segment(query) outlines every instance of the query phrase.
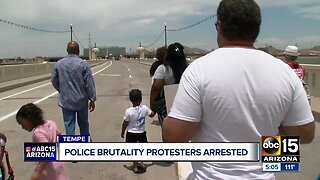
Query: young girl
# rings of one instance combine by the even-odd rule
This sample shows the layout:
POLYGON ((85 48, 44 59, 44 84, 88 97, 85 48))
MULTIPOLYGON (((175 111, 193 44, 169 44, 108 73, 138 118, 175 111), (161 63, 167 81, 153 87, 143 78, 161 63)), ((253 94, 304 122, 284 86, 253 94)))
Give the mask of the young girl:
MULTIPOLYGON (((21 125, 24 130, 31 132, 33 132, 33 142, 56 142, 56 136, 60 134, 59 130, 57 129, 57 125, 52 121, 43 119, 43 113, 41 109, 37 106, 31 103, 30 103, 21 107, 18 111, 16 115, 17 122, 21 125)), ((66 169, 63 163, 57 162, 38 162, 36 166, 35 170, 31 177, 31 180, 68 180, 69 178, 67 174, 66 169)))

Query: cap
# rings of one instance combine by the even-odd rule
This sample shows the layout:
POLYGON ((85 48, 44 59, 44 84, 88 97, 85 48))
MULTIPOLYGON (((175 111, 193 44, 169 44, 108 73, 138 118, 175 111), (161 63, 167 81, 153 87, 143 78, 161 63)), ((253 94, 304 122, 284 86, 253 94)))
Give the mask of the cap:
POLYGON ((298 49, 296 46, 290 46, 292 45, 288 46, 287 47, 284 53, 285 55, 294 56, 299 56, 298 49))

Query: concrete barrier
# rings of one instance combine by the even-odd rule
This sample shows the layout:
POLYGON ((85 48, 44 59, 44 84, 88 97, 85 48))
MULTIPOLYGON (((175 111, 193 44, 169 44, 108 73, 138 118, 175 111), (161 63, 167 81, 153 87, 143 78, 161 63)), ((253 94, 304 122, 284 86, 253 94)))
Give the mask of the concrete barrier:
POLYGON ((310 90, 311 95, 313 96, 320 97, 320 65, 308 64, 301 64, 306 70, 306 74, 305 81, 308 85, 310 90))
MULTIPOLYGON (((12 65, 6 65, 0 66, 0 82, 4 82, 19 79, 29 77, 36 76, 44 74, 48 74, 51 73, 55 63, 51 62, 47 62, 49 63, 28 64, 12 65)), ((91 65, 96 63, 103 62, 103 60, 92 60, 87 62, 91 65)))
MULTIPOLYGON (((320 65, 310 64, 301 64, 306 70, 306 74, 305 81, 308 85, 310 90, 311 96, 320 97, 320 65)), ((156 60, 153 59, 144 59, 140 60, 132 60, 134 61, 138 61, 143 64, 150 65, 156 60)), ((193 61, 187 61, 190 63, 193 61)))

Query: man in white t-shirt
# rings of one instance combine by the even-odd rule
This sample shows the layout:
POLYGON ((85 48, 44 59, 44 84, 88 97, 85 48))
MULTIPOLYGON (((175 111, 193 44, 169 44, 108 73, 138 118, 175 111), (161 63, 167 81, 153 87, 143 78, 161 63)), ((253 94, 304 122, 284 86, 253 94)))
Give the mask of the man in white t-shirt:
MULTIPOLYGON (((259 33, 261 21, 260 7, 252 0, 222 0, 217 10, 217 20, 216 24, 217 34, 217 41, 220 48, 195 61, 187 68, 182 77, 179 86, 171 111, 163 124, 163 139, 167 142, 187 142, 191 140, 195 142, 261 142, 261 136, 280 135, 300 136, 300 143, 310 143, 313 139, 315 131, 314 119, 303 87, 298 77, 285 63, 262 51, 255 49, 253 45, 259 33)), ((230 163, 192 162, 195 179, 274 179, 274 174, 262 172, 261 163, 230 163)))

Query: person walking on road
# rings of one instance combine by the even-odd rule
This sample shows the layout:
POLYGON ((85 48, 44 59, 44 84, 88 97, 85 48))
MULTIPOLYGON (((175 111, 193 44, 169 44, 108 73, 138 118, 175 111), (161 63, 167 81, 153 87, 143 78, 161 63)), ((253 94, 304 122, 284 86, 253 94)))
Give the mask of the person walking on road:
MULTIPOLYGON (((3 166, 4 166, 3 163, 3 159, 5 155, 5 152, 4 152, 7 141, 7 137, 2 133, 0 133, 0 163, 1 171, 3 166)), ((4 176, 4 174, 2 174, 4 172, 1 172, 1 175, 0 179, 2 179, 2 176, 4 176)))
POLYGON ((68 55, 64 58, 60 60, 56 63, 52 73, 52 77, 51 80, 54 87, 59 93, 59 97, 58 104, 62 109, 63 116, 66 133, 68 135, 75 135, 75 126, 76 118, 78 123, 81 135, 90 135, 89 129, 88 112, 88 108, 91 113, 95 109, 96 93, 94 81, 92 73, 89 64, 84 60, 78 57, 79 53, 79 44, 74 41, 68 43, 67 48, 68 55))
POLYGON ((163 64, 167 51, 167 48, 165 47, 161 47, 159 48, 158 48, 156 52, 156 56, 157 60, 152 64, 149 71, 150 75, 151 79, 152 77, 152 83, 153 81, 153 77, 157 68, 161 65, 163 64))
MULTIPOLYGON (((279 135, 300 136, 300 143, 309 143, 313 140, 315 132, 315 122, 303 87, 298 77, 286 63, 264 52, 254 48, 254 43, 260 31, 261 17, 260 8, 254 0, 222 0, 217 9, 217 19, 216 24, 218 49, 198 59, 189 65, 182 76, 172 107, 167 119, 162 122, 163 138, 165 142, 222 142, 261 142, 261 136, 274 136, 279 135)), ((192 162, 195 179, 275 179, 274 173, 262 172, 262 166, 260 162, 234 163, 192 162)))
POLYGON ((184 52, 184 47, 179 43, 173 43, 168 46, 167 53, 164 63, 157 68, 153 76, 153 82, 150 93, 150 106, 153 111, 157 113, 160 123, 162 123, 163 119, 167 116, 166 103, 165 104, 164 85, 179 84, 181 76, 188 65, 188 63, 186 60, 184 52))
POLYGON ((311 97, 309 89, 307 84, 304 80, 304 78, 306 74, 305 70, 302 65, 300 65, 297 61, 298 55, 299 57, 298 49, 296 46, 288 45, 284 53, 285 57, 285 60, 288 64, 293 70, 297 75, 301 81, 303 85, 307 95, 310 104, 311 98, 311 97))
MULTIPOLYGON (((125 141, 128 143, 146 143, 148 142, 147 137, 147 133, 145 130, 145 120, 146 116, 153 117, 154 117, 155 113, 150 110, 146 105, 141 105, 142 99, 142 94, 140 90, 138 89, 132 89, 129 94, 129 98, 133 106, 127 109, 126 109, 122 126, 121 133, 121 138, 125 138, 124 137, 126 131, 126 137, 125 141)), ((134 163, 133 161, 132 169, 134 173, 141 173, 145 172, 146 168, 146 166, 141 162, 135 161, 134 163)))
MULTIPOLYGON (((56 142, 57 137, 60 133, 55 122, 53 121, 43 119, 43 111, 39 107, 32 103, 27 104, 22 106, 18 111, 16 115, 16 119, 23 129, 29 132, 32 132, 32 136, 33 142, 37 143, 56 142)), ((36 167, 31 177, 31 180, 69 180, 69 177, 67 173, 67 170, 63 162, 43 162, 37 162, 36 167)))
POLYGON ((298 76, 301 79, 303 79, 305 75, 305 69, 296 61, 299 55, 298 50, 299 49, 295 46, 288 45, 284 53, 285 57, 285 60, 288 64, 294 71, 298 76))

